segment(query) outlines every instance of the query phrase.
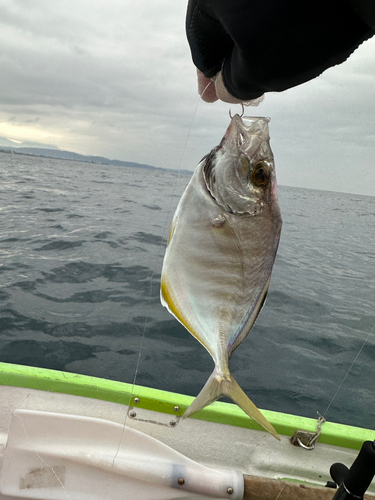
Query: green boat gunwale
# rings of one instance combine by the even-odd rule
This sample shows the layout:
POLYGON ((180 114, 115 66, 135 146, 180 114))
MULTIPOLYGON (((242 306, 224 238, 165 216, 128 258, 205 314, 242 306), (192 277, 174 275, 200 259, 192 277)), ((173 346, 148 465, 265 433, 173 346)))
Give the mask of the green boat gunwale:
MULTIPOLYGON (((89 376, 54 370, 6 363, 0 362, 0 386, 12 386, 90 398, 125 405, 135 406, 148 410, 180 416, 191 403, 194 397, 179 394, 136 385, 89 376), (133 398, 139 398, 139 402, 135 403, 133 398), (175 406, 179 406, 179 412, 175 411, 175 406)), ((341 447, 359 450, 365 440, 374 440, 375 431, 367 429, 329 422, 324 422, 318 442, 341 447)), ((221 402, 216 402, 189 418, 192 418, 211 422, 264 431, 262 427, 248 417, 237 405, 221 402)), ((280 435, 292 436, 297 429, 302 429, 315 432, 318 420, 266 410, 261 410, 280 435)))

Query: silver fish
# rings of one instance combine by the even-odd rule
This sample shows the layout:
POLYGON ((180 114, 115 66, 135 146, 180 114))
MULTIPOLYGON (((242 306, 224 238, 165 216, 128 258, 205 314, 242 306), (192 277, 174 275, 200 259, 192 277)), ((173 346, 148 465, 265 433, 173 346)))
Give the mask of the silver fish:
POLYGON ((215 369, 202 390, 186 411, 183 417, 188 417, 224 395, 229 397, 252 418, 278 439, 276 431, 243 391, 230 373, 228 363, 233 352, 247 337, 265 301, 280 237, 282 223, 277 197, 277 188, 273 155, 269 144, 268 119, 236 116, 235 114, 219 146, 213 149, 199 164, 180 201, 173 219, 163 265, 161 281, 161 302, 210 353, 215 363, 215 369))

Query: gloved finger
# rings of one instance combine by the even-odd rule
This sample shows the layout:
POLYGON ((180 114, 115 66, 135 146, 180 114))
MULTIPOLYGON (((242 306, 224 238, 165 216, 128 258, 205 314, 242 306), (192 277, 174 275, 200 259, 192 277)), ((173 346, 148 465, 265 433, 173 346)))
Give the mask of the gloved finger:
POLYGON ((221 69, 222 63, 225 58, 230 52, 233 46, 233 42, 220 21, 202 11, 199 6, 199 0, 189 0, 186 19, 186 32, 194 64, 198 68, 203 72, 206 77, 211 78, 221 69))
POLYGON ((258 104, 264 100, 264 95, 252 100, 242 100, 235 97, 230 94, 227 89, 224 83, 221 71, 216 76, 211 79, 215 82, 215 88, 217 97, 222 101, 227 103, 234 104, 242 104, 245 106, 258 106, 258 104))
POLYGON ((212 103, 218 100, 218 96, 216 94, 215 84, 212 79, 205 77, 203 73, 198 69, 197 70, 198 92, 202 99, 204 101, 208 103, 212 103))
POLYGON ((239 99, 234 97, 229 93, 224 84, 221 72, 220 72, 211 79, 215 82, 215 86, 217 98, 224 102, 232 104, 239 104, 243 102, 239 99))

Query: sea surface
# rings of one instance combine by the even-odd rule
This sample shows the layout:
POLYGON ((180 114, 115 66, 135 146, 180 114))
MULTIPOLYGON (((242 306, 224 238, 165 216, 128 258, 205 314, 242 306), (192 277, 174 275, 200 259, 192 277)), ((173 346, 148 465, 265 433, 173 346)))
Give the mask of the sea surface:
MULTIPOLYGON (((136 375, 136 384, 192 395, 199 392, 213 369, 213 362, 203 347, 160 305, 159 294, 160 271, 171 220, 179 198, 189 180, 189 175, 169 171, 109 166, 13 154, 0 154, 0 361, 68 371, 132 383, 136 375)), ((232 356, 231 369, 239 383, 258 407, 316 418, 319 411, 330 421, 375 428, 375 197, 293 188, 280 186, 279 197, 284 226, 267 301, 249 337, 232 356)))

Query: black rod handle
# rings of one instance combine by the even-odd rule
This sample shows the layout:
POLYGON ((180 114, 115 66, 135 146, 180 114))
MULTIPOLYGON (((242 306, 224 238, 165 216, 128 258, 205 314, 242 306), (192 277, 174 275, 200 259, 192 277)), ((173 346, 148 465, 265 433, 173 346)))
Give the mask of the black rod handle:
POLYGON ((362 497, 369 486, 375 474, 375 451, 374 442, 367 441, 364 442, 360 451, 344 480, 345 487, 349 492, 358 497, 362 497))
POLYGON ((345 465, 337 463, 332 465, 330 472, 333 480, 340 486, 332 500, 355 500, 362 499, 364 494, 369 486, 375 474, 375 442, 365 441, 357 457, 349 470, 345 465))

